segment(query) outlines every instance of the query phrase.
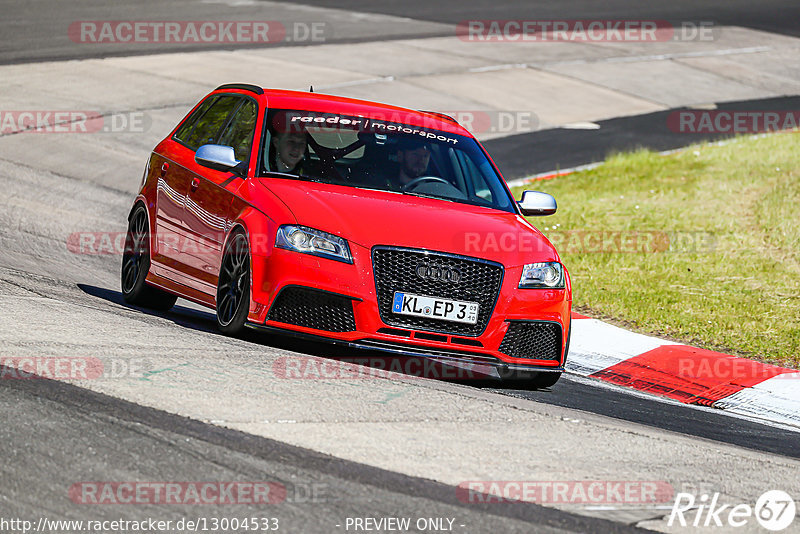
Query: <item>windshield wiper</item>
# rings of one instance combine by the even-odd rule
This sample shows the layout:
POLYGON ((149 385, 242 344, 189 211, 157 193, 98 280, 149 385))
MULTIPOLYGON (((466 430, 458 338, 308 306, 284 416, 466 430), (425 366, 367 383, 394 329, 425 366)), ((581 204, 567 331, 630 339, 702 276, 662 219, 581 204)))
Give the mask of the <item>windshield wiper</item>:
POLYGON ((401 190, 402 194, 425 198, 428 198, 448 201, 453 202, 457 202, 457 200, 451 198, 439 196, 410 191, 401 190))

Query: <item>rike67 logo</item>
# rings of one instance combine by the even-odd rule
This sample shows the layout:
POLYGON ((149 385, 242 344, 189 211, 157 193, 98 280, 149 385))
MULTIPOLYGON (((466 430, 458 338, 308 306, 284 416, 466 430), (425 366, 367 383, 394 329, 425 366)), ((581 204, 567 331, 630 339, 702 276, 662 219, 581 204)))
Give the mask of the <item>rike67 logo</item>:
POLYGON ((796 503, 786 492, 779 490, 770 490, 761 495, 753 506, 744 503, 733 505, 720 503, 720 493, 715 493, 711 496, 704 494, 697 498, 692 493, 677 493, 667 524, 670 528, 675 525, 683 527, 691 526, 696 527, 723 527, 727 529, 743 527, 751 523, 753 517, 761 527, 774 532, 785 530, 793 523, 796 513, 796 503))

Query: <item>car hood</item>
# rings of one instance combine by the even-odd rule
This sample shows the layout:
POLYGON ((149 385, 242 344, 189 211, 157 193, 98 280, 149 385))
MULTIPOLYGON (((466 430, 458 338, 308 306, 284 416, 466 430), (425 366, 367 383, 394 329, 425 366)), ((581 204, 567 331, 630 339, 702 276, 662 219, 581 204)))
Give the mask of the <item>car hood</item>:
POLYGON ((337 235, 368 249, 375 245, 421 248, 483 258, 502 263, 507 267, 541 261, 559 261, 558 255, 549 241, 534 227, 519 215, 482 207, 385 191, 379 191, 289 179, 261 178, 261 184, 284 202, 300 224, 337 235))

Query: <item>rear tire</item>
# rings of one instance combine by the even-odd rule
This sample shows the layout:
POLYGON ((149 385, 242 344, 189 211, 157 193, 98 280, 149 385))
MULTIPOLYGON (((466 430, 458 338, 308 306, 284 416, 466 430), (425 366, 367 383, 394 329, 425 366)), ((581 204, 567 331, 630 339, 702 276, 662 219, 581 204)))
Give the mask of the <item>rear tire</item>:
POLYGON ((227 335, 236 336, 243 334, 249 311, 251 282, 250 277, 250 253, 247 238, 243 232, 237 231, 230 238, 225 248, 223 255, 218 284, 216 300, 216 310, 218 329, 227 335))
POLYGON ((128 227, 122 261, 121 272, 121 289, 124 300, 130 304, 163 311, 172 309, 178 297, 147 284, 146 279, 150 265, 150 235, 147 211, 144 206, 139 205, 131 216, 128 227))

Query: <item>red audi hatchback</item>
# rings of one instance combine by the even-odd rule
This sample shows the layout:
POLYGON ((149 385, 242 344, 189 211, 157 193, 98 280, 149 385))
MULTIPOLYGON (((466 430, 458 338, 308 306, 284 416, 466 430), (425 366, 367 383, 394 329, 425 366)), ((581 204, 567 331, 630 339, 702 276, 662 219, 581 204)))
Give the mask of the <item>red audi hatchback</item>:
POLYGON ((536 387, 554 385, 562 372, 569 344, 571 297, 570 278, 553 246, 524 216, 553 214, 557 205, 550 195, 528 190, 517 203, 488 154, 472 135, 449 116, 321 94, 264 89, 242 83, 221 86, 202 100, 152 152, 131 212, 121 275, 122 292, 127 303, 168 310, 179 296, 215 309, 220 330, 235 335, 247 327, 405 355, 419 356, 454 365, 475 364, 489 368, 496 377, 523 370, 536 387))

